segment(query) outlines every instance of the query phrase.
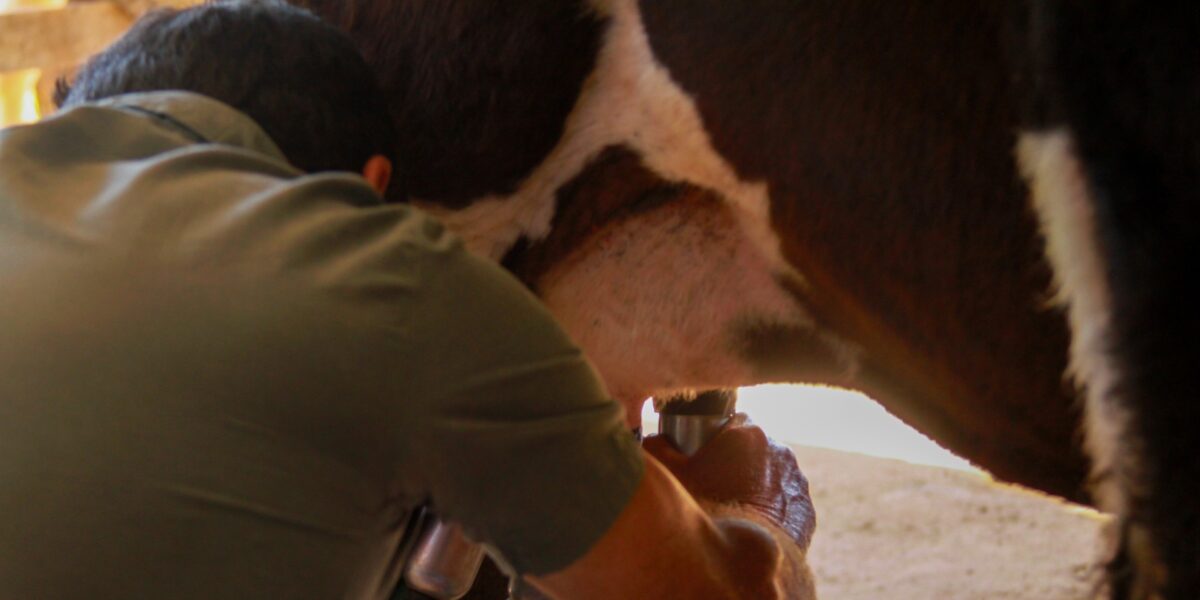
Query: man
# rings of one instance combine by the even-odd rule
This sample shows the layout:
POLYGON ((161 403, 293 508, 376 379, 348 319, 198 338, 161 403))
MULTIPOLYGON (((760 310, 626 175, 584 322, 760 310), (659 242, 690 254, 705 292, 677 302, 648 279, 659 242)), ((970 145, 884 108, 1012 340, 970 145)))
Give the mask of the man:
POLYGON ((658 440, 647 445, 697 490, 743 518, 711 518, 657 460, 640 449, 585 360, 529 293, 496 266, 473 257, 435 221, 408 207, 382 204, 379 193, 389 185, 394 134, 368 69, 345 38, 307 13, 282 3, 226 1, 149 16, 81 70, 72 88, 59 90, 64 110, 40 124, 0 132, 0 283, 0 596, 18 598, 382 598, 396 585, 402 558, 398 550, 410 509, 426 501, 484 543, 498 559, 552 596, 570 598, 759 598, 812 595, 802 555, 812 528, 811 503, 793 457, 750 427, 731 427, 690 462, 658 440))

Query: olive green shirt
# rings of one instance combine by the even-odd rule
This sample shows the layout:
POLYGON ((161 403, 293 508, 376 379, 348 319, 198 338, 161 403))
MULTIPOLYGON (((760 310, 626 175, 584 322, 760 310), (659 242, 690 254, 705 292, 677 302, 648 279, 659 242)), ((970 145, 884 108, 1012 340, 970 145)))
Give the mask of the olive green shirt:
POLYGON ((639 449, 588 363, 532 295, 499 267, 471 255, 437 221, 407 206, 385 204, 360 177, 347 173, 303 174, 287 164, 277 147, 250 118, 214 100, 181 91, 124 96, 63 111, 39 124, 0 131, 0 598, 379 598, 388 596, 399 575, 400 542, 409 510, 424 500, 484 541, 519 573, 556 571, 584 554, 623 510, 643 474, 639 449))

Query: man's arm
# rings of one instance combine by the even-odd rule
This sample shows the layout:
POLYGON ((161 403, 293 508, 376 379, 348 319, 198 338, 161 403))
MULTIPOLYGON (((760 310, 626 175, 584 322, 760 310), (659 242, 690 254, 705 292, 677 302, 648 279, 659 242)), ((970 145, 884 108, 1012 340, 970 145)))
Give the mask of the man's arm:
POLYGON ((814 584, 804 557, 816 522, 805 480, 789 450, 770 441, 759 428, 737 425, 726 428, 693 458, 685 457, 661 437, 647 440, 646 473, 632 500, 608 532, 584 557, 559 572, 533 580, 536 585, 561 598, 786 598, 800 600, 815 598, 814 584))
POLYGON ((692 598, 699 600, 736 598, 757 599, 780 598, 781 551, 767 530, 737 519, 715 521, 707 515, 674 477, 657 461, 647 454, 645 474, 630 503, 603 537, 581 558, 559 572, 530 579, 534 584, 554 597, 576 599, 644 598, 649 599, 692 598))

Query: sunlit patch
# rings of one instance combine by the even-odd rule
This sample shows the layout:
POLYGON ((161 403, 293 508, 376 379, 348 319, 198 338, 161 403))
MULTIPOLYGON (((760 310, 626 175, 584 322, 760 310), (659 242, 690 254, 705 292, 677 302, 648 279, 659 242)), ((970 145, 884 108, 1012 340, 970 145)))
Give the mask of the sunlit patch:
POLYGON ((1115 519, 1112 515, 1101 512, 1093 508, 1088 506, 1070 503, 1065 503, 1065 510, 1069 513, 1091 519, 1104 524, 1110 523, 1115 519))
MULTIPOLYGON (((36 68, 29 68, 0 74, 0 127, 16 124, 34 122, 41 117, 37 87, 43 72, 36 68)), ((0 0, 0 13, 30 10, 40 10, 61 8, 67 4, 67 0, 0 0)))
POLYGON ((0 73, 0 127, 16 124, 35 122, 40 116, 40 109, 37 92, 37 86, 42 74, 41 69, 26 69, 7 73, 0 73))
MULTIPOLYGON (((761 385, 739 389, 738 410, 744 412, 772 438, 785 443, 827 448, 927 465, 981 473, 967 461, 951 453, 889 413, 880 405, 861 393, 836 388, 798 385, 761 385)), ((657 429, 657 418, 648 402, 643 418, 645 431, 652 432, 657 429)))
POLYGON ((0 13, 7 12, 14 12, 20 10, 26 10, 47 9, 60 8, 66 5, 69 0, 0 0, 0 13))

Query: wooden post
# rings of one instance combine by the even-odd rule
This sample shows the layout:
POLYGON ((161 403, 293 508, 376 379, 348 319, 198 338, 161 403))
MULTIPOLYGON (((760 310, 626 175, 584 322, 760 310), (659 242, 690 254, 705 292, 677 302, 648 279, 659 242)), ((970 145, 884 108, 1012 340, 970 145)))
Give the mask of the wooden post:
POLYGON ((0 15, 0 72, 29 68, 66 67, 76 65, 109 44, 128 28, 133 21, 147 9, 162 6, 179 8, 197 4, 199 0, 92 0, 72 2, 59 9, 37 10, 24 10, 0 15))

